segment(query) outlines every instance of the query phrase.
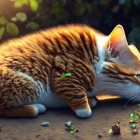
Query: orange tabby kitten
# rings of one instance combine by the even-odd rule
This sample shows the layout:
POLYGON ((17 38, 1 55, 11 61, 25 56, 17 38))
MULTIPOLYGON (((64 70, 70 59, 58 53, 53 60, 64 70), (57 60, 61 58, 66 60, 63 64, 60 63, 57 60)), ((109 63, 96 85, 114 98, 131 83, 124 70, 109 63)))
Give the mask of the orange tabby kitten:
POLYGON ((0 45, 0 116, 11 117, 34 117, 41 113, 45 112, 47 107, 59 107, 70 106, 73 111, 75 112, 78 117, 85 118, 90 117, 92 113, 91 108, 95 107, 97 102, 95 96, 102 94, 109 93, 112 95, 117 95, 129 98, 133 97, 135 101, 140 101, 139 90, 140 92, 140 81, 139 77, 140 71, 139 51, 132 45, 128 46, 122 25, 118 25, 108 37, 85 25, 67 25, 40 31, 26 36, 10 40, 5 42, 0 45), (56 80, 67 73, 71 73, 71 76, 56 80))

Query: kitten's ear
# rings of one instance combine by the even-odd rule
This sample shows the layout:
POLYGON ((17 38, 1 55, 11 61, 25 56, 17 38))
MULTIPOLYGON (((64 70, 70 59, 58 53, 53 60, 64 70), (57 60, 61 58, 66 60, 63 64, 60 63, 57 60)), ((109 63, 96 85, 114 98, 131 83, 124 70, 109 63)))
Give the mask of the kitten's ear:
POLYGON ((130 55, 127 53, 131 53, 128 47, 128 45, 125 34, 123 27, 121 25, 117 25, 114 29, 109 36, 109 38, 108 42, 107 47, 110 52, 112 57, 120 57, 120 58, 124 56, 125 54, 125 56, 130 55))
MULTIPOLYGON (((109 36, 108 42, 107 45, 108 53, 109 57, 113 58, 113 60, 114 60, 121 64, 126 64, 124 65, 130 66, 134 68, 134 67, 138 67, 136 68, 139 69, 140 65, 139 57, 136 57, 139 55, 136 55, 136 49, 135 47, 135 52, 130 52, 133 51, 134 50, 134 46, 133 49, 132 51, 132 47, 133 46, 128 46, 128 45, 125 34, 123 27, 121 25, 117 25, 114 29, 109 36)), ((138 54, 138 51, 137 52, 138 54)))

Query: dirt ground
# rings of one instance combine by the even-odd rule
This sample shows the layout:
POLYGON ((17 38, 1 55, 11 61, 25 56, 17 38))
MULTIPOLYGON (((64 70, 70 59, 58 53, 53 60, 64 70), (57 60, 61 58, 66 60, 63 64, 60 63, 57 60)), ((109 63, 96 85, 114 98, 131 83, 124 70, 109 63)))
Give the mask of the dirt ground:
MULTIPOLYGON (((140 134, 132 135, 132 130, 130 122, 129 124, 130 119, 129 115, 137 104, 129 104, 127 108, 125 110, 123 107, 126 102, 126 100, 119 99, 117 100, 104 100, 99 102, 99 104, 93 111, 92 117, 87 119, 81 119, 77 118, 73 112, 69 109, 48 109, 48 111, 44 114, 39 115, 37 118, 30 119, 24 118, 18 119, 4 118, 0 118, 0 140, 96 140, 100 139, 104 140, 139 140, 140 138, 140 134), (66 132, 64 124, 68 121, 72 121, 75 128, 79 129, 79 132, 76 133, 72 135, 67 130, 66 132), (113 124, 118 122, 119 121, 119 125, 121 129, 121 134, 119 135, 113 135, 108 133, 109 130, 113 124), (45 121, 49 121, 50 123, 51 124, 47 127, 45 126, 41 126, 41 123, 45 121), (102 136, 101 138, 97 137, 100 133, 102 136)), ((136 123, 137 128, 139 128, 140 126, 140 122, 136 123)))

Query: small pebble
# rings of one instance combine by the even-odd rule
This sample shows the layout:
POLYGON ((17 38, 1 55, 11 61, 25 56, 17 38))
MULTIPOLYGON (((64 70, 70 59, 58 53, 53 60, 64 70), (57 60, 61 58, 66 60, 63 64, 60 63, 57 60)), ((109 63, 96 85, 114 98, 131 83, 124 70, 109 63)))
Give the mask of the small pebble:
POLYGON ((42 121, 41 126, 49 126, 50 122, 43 122, 42 121))
POLYGON ((40 134, 39 134, 35 136, 36 138, 40 137, 40 134))
POLYGON ((118 124, 114 124, 112 127, 113 134, 120 134, 120 126, 119 128, 118 124))
POLYGON ((79 129, 76 129, 75 132, 79 132, 79 129))
POLYGON ((69 121, 65 123, 65 126, 68 127, 72 126, 72 122, 70 121, 69 121))
POLYGON ((98 134, 98 137, 101 138, 102 138, 102 134, 98 134))
POLYGON ((133 129, 132 132, 133 136, 134 135, 138 134, 138 129, 133 129))

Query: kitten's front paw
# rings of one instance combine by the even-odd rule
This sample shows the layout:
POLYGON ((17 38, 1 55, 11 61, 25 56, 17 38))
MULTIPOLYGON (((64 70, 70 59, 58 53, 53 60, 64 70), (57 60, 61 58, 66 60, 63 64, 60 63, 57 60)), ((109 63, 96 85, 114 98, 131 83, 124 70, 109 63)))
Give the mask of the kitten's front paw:
POLYGON ((46 109, 45 105, 41 104, 31 104, 38 109, 39 113, 43 113, 47 110, 46 109))
POLYGON ((75 112, 78 117, 83 118, 87 118, 91 117, 92 113, 91 109, 77 109, 75 112))

